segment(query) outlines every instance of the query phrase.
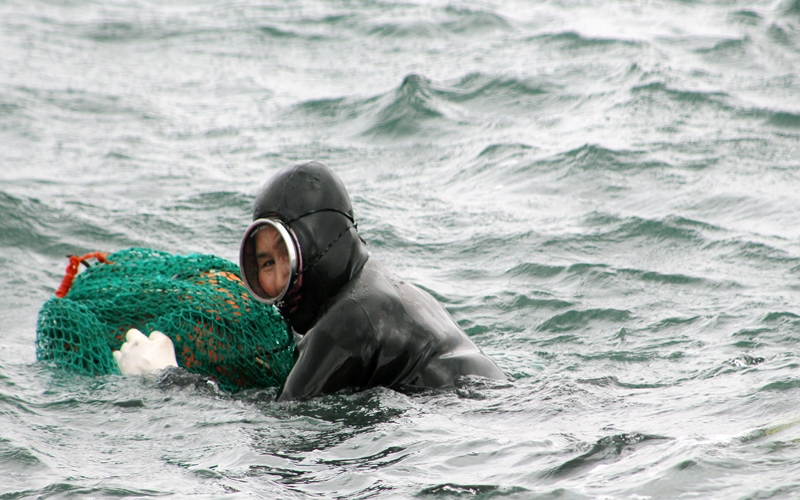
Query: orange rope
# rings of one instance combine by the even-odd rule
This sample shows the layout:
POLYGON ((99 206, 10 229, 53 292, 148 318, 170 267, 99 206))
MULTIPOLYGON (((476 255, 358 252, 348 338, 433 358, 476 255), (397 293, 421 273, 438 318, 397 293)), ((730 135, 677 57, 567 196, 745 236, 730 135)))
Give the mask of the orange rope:
POLYGON ((70 256, 65 275, 58 289, 55 293, 56 298, 63 298, 69 291, 78 272, 80 264, 91 258, 95 258, 102 263, 112 264, 113 262, 107 260, 108 252, 92 252, 81 257, 75 256, 70 256))

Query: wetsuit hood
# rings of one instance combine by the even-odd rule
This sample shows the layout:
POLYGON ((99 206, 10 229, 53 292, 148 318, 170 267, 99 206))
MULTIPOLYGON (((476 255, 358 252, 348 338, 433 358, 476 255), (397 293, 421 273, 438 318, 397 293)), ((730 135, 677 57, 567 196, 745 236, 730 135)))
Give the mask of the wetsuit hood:
MULTIPOLYGON (((341 180, 325 163, 309 161, 294 164, 278 172, 261 187, 254 204, 253 220, 270 219, 279 221, 290 230, 299 251, 299 268, 286 296, 277 306, 298 333, 303 334, 313 325, 323 305, 359 272, 368 258, 368 252, 358 234, 350 198, 341 180)), ((241 259, 243 279, 253 281, 255 260, 252 244, 247 241, 250 235, 246 234, 242 244, 241 259)))

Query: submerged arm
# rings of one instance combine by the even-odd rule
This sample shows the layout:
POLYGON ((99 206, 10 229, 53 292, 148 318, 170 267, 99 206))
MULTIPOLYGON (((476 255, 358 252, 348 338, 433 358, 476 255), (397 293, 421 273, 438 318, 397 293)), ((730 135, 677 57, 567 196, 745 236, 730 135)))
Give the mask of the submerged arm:
POLYGON ((301 354, 286 380, 278 399, 279 401, 298 400, 305 399, 324 394, 332 393, 353 386, 353 381, 359 377, 361 363, 347 350, 336 344, 332 337, 322 332, 315 332, 311 330, 298 346, 301 354))

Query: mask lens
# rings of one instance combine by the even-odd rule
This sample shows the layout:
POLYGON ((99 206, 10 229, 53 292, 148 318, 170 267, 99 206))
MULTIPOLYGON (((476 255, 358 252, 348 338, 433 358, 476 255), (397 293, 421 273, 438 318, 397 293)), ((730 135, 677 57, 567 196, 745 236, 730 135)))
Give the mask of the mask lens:
POLYGON ((296 250, 290 235, 286 228, 278 222, 267 219, 261 219, 254 222, 245 234, 240 255, 240 263, 245 284, 252 294, 262 302, 274 303, 283 298, 290 286, 296 273, 296 250))

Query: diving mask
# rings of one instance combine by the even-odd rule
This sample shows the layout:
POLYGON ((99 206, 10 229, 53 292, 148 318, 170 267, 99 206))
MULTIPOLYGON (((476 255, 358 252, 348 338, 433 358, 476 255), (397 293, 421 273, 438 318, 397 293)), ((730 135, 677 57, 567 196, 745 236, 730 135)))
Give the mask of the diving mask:
POLYGON ((249 226, 244 235, 240 249, 240 267, 244 284, 256 300, 268 304, 280 303, 297 280, 300 257, 299 247, 292 229, 278 220, 263 218, 255 221, 249 226))

